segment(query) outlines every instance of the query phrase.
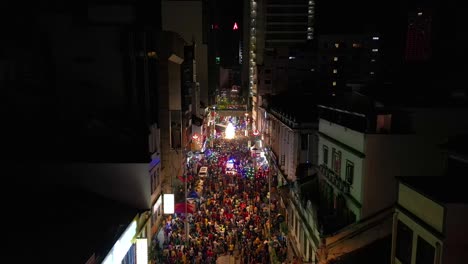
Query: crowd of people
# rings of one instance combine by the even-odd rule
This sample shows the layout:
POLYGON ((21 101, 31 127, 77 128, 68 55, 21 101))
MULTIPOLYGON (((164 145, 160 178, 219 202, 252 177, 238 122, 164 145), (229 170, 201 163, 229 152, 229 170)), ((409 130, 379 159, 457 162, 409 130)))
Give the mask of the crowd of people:
POLYGON ((268 175, 259 173, 256 177, 251 177, 245 173, 245 168, 251 168, 265 170, 267 165, 250 153, 247 136, 229 140, 218 138, 213 142, 213 147, 205 152, 205 156, 199 159, 195 158, 188 165, 187 171, 193 174, 186 178, 187 182, 187 192, 183 191, 185 200, 186 194, 196 190, 196 198, 190 198, 193 211, 181 212, 168 216, 164 224, 164 238, 161 259, 161 263, 177 263, 186 264, 215 263, 218 258, 223 255, 231 255, 236 259, 236 263, 255 264, 262 264, 271 263, 270 250, 275 249, 276 257, 286 259, 286 241, 277 228, 273 228, 273 216, 278 214, 278 199, 270 199, 268 175), (199 178, 195 172, 202 166, 208 167, 208 177, 199 178))

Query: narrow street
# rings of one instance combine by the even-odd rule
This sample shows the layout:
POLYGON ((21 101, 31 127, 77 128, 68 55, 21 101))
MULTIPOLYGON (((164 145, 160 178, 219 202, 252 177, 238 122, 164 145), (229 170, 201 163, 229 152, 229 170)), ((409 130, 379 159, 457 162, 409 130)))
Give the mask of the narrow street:
MULTIPOLYGON (((221 133, 213 133, 211 148, 206 149, 203 155, 193 155, 187 166, 187 174, 180 184, 176 197, 175 214, 168 217, 164 226, 163 252, 160 263, 242 263, 254 264, 280 263, 285 260, 287 252, 286 242, 272 216, 277 216, 278 200, 270 197, 271 182, 270 178, 270 169, 266 158, 258 152, 256 148, 252 148, 255 138, 246 136, 243 129, 227 129, 221 133), (207 167, 208 174, 199 173, 202 167, 207 167)), ((234 127, 228 123, 226 127, 234 127)))

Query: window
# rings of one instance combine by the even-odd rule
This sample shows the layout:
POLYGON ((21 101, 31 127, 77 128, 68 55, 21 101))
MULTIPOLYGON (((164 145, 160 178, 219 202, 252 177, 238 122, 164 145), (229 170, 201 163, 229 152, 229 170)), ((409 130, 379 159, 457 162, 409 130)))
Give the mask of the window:
POLYGON ((301 137, 301 150, 307 150, 308 148, 308 134, 302 134, 301 137))
POLYGON ((327 165, 328 165, 328 147, 324 145, 323 146, 323 163, 327 165))
POLYGON ((352 46, 354 48, 360 48, 361 46, 361 44, 357 43, 353 43, 352 46))
POLYGON ((338 48, 339 48, 339 43, 335 43, 335 47, 338 48))
POLYGON ((346 181, 350 184, 352 185, 353 184, 354 174, 354 165, 351 161, 347 160, 346 165, 346 181))
POLYGON ((416 264, 430 264, 434 263, 435 249, 434 247, 421 237, 418 236, 417 245, 416 260, 416 264))
POLYGON ((333 69, 333 73, 336 74, 337 73, 337 69, 333 69))
POLYGON ((341 151, 336 151, 333 147, 332 152, 332 168, 336 174, 340 175, 341 167, 341 151))
POLYGON ((336 86, 337 84, 336 80, 335 82, 334 80, 332 83, 333 86, 336 86))
POLYGON ((396 256, 401 263, 403 264, 407 264, 411 263, 412 245, 413 231, 406 225, 400 221, 398 220, 397 226, 396 251, 396 256))
POLYGON ((338 61, 338 57, 334 57, 333 61, 334 59, 334 61, 338 61))

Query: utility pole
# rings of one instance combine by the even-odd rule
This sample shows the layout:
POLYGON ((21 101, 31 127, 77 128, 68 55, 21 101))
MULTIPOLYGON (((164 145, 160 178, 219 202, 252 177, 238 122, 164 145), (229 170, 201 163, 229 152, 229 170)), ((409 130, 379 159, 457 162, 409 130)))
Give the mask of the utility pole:
POLYGON ((188 223, 187 206, 187 184, 188 178, 186 172, 185 175, 185 195, 184 199, 185 207, 185 219, 184 223, 185 233, 185 243, 186 249, 188 246, 188 240, 189 228, 188 223))

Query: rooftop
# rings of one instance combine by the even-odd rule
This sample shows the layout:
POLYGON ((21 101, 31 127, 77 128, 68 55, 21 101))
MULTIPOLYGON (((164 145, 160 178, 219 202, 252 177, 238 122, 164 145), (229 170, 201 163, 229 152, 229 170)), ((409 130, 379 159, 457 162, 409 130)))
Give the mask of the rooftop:
POLYGON ((429 176, 409 176, 405 177, 397 177, 401 182, 406 185, 418 192, 426 196, 432 200, 436 202, 443 203, 468 203, 468 197, 466 194, 466 187, 464 183, 466 180, 462 178, 457 177, 429 176))
POLYGON ((376 112, 379 109, 383 109, 383 105, 370 97, 360 93, 354 92, 341 92, 343 93, 338 93, 334 96, 330 96, 320 104, 329 107, 365 115, 376 112))
POLYGON ((387 236, 387 237, 377 240, 368 245, 346 254, 341 256, 340 257, 329 262, 331 264, 352 264, 356 263, 365 264, 372 264, 376 263, 383 264, 390 263, 391 241, 391 236, 387 236))
POLYGON ((295 118, 297 122, 317 122, 317 103, 320 98, 320 95, 312 95, 304 94, 298 95, 289 93, 272 96, 271 101, 269 105, 271 109, 285 114, 291 116, 291 118, 295 118))

